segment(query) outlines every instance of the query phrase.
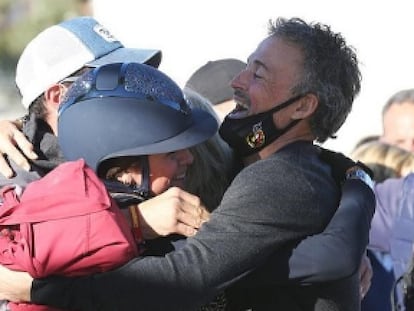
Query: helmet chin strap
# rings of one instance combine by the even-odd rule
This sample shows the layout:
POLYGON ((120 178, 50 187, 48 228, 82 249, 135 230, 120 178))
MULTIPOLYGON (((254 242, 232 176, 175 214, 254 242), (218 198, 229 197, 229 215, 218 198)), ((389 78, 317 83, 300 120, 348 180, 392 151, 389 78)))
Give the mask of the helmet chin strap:
POLYGON ((150 189, 149 182, 150 177, 148 156, 144 155, 140 157, 140 162, 141 172, 142 178, 141 185, 135 185, 131 186, 134 190, 134 192, 139 192, 137 193, 145 199, 145 200, 153 196, 151 193, 150 189))

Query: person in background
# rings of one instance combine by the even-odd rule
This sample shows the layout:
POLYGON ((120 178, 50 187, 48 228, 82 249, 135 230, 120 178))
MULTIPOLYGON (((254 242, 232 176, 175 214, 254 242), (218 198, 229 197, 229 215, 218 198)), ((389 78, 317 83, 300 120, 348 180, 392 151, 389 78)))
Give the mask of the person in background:
POLYGON ((351 153, 350 157, 356 161, 360 161, 367 165, 372 170, 374 181, 378 183, 382 182, 389 178, 398 178, 403 177, 414 171, 414 154, 404 149, 377 140, 373 140, 358 145, 351 153))
POLYGON ((383 132, 379 139, 386 143, 400 147, 411 152, 414 152, 414 89, 406 89, 397 92, 389 98, 382 110, 382 116, 383 132))
POLYGON ((379 140, 379 136, 377 135, 368 135, 360 138, 356 143, 354 147, 354 150, 360 146, 366 143, 373 142, 373 141, 377 141, 379 140))
MULTIPOLYGON (((379 198, 377 206, 388 205, 388 209, 384 206, 385 211, 377 214, 382 216, 374 216, 373 223, 378 224, 378 228, 383 228, 380 238, 384 242, 385 248, 380 247, 386 254, 390 249, 394 251, 393 259, 394 265, 397 261, 397 271, 394 271, 394 277, 399 278, 407 270, 410 259, 406 256, 413 253, 407 250, 414 245, 414 240, 408 237, 414 236, 409 227, 403 224, 412 221, 410 209, 407 205, 410 200, 411 195, 408 190, 411 184, 411 174, 405 178, 391 179, 377 185, 375 189, 376 194, 379 198), (388 201, 383 200, 388 197, 388 201)), ((414 152, 414 89, 402 89, 391 96, 387 101, 382 110, 382 134, 377 138, 382 142, 399 147, 410 152, 414 152)), ((397 286, 397 292, 399 308, 403 308, 401 284, 397 286)), ((378 243, 383 244, 379 240, 378 243)))
POLYGON ((370 235, 370 241, 367 252, 372 264, 373 272, 372 285, 362 302, 361 311, 391 311, 395 300, 399 305, 398 310, 403 310, 402 291, 400 284, 394 293, 394 283, 408 267, 412 253, 413 233, 408 224, 413 223, 412 216, 414 212, 411 202, 414 198, 410 189, 414 175, 414 154, 404 149, 377 140, 358 145, 351 154, 352 159, 364 162, 372 170, 375 183, 374 189, 377 199, 377 206, 371 226, 370 235))
MULTIPOLYGON (((244 166, 227 190, 220 205, 194 237, 188 238, 184 247, 163 257, 147 257, 133 261, 118 270, 89 277, 35 279, 31 288, 32 280, 22 274, 3 271, 1 297, 27 300, 72 309, 130 309, 137 306, 137 298, 142 309, 187 309, 196 307, 262 265, 273 254, 276 258, 292 251, 299 241, 324 229, 334 214, 339 201, 340 191, 332 176, 330 167, 320 158, 321 150, 313 141, 323 142, 341 127, 360 88, 360 74, 355 53, 345 42, 342 36, 331 31, 329 26, 316 23, 309 24, 297 18, 280 19, 269 25, 269 34, 249 57, 248 65, 232 82, 238 107, 224 119, 220 129, 221 136, 243 159, 244 166)), ((307 310, 357 310, 359 306, 359 278, 356 266, 353 274, 347 277, 328 282, 302 286, 295 284, 287 286, 252 286, 251 295, 240 302, 243 309, 278 308, 285 310, 300 308, 307 310)), ((368 206, 374 207, 373 194, 365 192, 368 206)), ((360 238, 355 238, 346 249, 350 250, 360 243, 360 238)), ((349 172, 350 175, 362 175, 363 171, 356 169, 349 172)), ((322 253, 326 244, 320 244, 322 253)), ((337 260, 327 256, 326 261, 337 260)))
POLYGON ((228 113, 234 109, 235 103, 233 100, 233 90, 230 85, 230 84, 234 77, 246 67, 246 63, 240 60, 232 58, 226 58, 213 61, 209 61, 194 72, 187 81, 185 85, 185 88, 193 90, 209 100, 221 121, 228 113))

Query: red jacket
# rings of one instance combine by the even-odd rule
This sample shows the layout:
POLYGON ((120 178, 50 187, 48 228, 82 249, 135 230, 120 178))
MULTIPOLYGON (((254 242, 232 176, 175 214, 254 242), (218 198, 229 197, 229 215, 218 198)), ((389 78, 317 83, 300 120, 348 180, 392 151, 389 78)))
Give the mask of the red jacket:
MULTIPOLYGON (((0 197, 3 201, 0 211, 0 263, 10 269, 29 272, 32 277, 37 278, 53 275, 61 275, 72 276, 95 273, 109 270, 119 266, 138 255, 138 251, 129 225, 114 201, 110 197, 103 184, 91 169, 87 167, 83 160, 62 164, 38 181, 30 183, 19 198, 13 187, 6 187, 1 190, 0 197)), ((54 309, 33 305, 11 304, 12 310, 52 310, 54 309)))

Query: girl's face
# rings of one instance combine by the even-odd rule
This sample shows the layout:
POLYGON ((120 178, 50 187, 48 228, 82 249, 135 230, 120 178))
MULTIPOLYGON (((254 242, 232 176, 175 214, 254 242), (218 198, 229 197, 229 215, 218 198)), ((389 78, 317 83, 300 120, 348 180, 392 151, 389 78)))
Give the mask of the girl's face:
MULTIPOLYGON (((183 149, 174 152, 151 155, 148 156, 150 176, 150 187, 152 192, 156 195, 160 194, 173 186, 183 188, 186 174, 188 166, 192 164, 194 159, 193 156, 188 149, 183 149)), ((123 175, 118 178, 121 182, 128 183, 141 184, 142 176, 141 170, 138 166, 130 166, 123 175)))
POLYGON ((150 186, 153 193, 157 195, 163 192, 173 186, 183 188, 188 166, 192 164, 194 159, 188 148, 174 152, 154 155, 149 155, 150 179, 150 186))

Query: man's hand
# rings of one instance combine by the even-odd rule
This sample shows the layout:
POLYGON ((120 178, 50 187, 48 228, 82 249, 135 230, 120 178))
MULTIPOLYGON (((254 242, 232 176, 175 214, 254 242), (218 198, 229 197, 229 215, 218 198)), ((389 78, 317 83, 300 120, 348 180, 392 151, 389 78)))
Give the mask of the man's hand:
POLYGON ((367 255, 364 255, 362 259, 359 271, 360 279, 360 296, 361 300, 364 298, 368 291, 371 285, 371 281, 373 274, 372 266, 371 265, 370 260, 367 255))
POLYGON ((0 123, 0 174, 1 174, 8 178, 12 177, 14 173, 7 161, 5 155, 7 155, 9 159, 13 160, 19 166, 28 171, 30 169, 30 165, 27 159, 36 159, 37 155, 33 151, 33 145, 28 141, 24 135, 19 129, 17 124, 11 121, 6 120, 2 120, 0 123))
POLYGON ((204 222, 209 219, 209 213, 203 205, 198 197, 176 187, 172 187, 163 193, 151 199, 139 204, 138 208, 140 212, 140 227, 144 239, 150 239, 162 236, 166 236, 173 233, 177 233, 186 236, 190 236, 194 235, 204 222))
POLYGON ((6 300, 16 302, 30 302, 30 294, 31 286, 33 279, 27 272, 19 272, 10 270, 0 265, 0 300, 6 300))

